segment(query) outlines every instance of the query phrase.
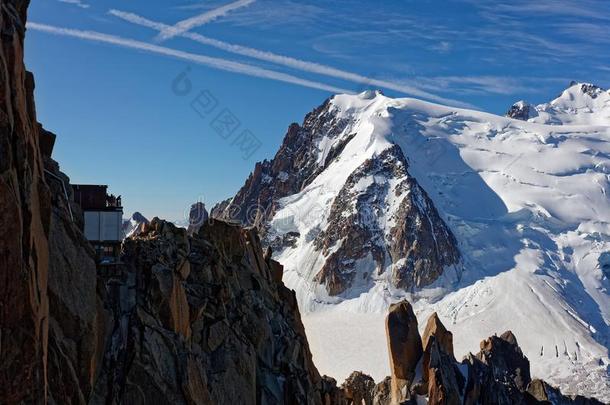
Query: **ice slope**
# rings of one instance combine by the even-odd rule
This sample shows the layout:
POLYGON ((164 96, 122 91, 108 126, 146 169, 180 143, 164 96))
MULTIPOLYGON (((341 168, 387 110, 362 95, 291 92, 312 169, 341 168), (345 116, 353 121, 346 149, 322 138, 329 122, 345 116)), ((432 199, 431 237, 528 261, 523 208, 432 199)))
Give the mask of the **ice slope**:
MULTIPOLYGON (((413 300, 421 326, 434 310, 453 333, 456 356, 477 351, 480 339, 511 329, 532 364, 533 375, 550 381, 569 393, 580 392, 610 401, 609 348, 610 304, 608 270, 610 251, 610 128, 606 125, 551 125, 515 120, 482 112, 446 107, 412 99, 391 99, 379 93, 366 92, 359 95, 337 95, 330 101, 338 114, 350 121, 343 133, 355 134, 338 158, 299 193, 281 200, 281 208, 271 222, 273 232, 299 231, 296 248, 279 251, 275 257, 285 265, 284 283, 296 290, 316 363, 322 372, 342 380, 354 369, 372 373, 377 381, 389 373, 385 337, 379 330, 389 303, 404 296, 413 300), (387 270, 370 283, 356 288, 350 297, 328 297, 323 288, 311 282, 322 259, 313 247, 311 235, 325 227, 331 203, 349 175, 367 159, 396 143, 409 160, 409 171, 425 189, 458 240, 464 263, 463 274, 450 274, 430 287, 408 293, 392 289, 387 280, 387 270)), ((328 138, 319 143, 320 151, 330 150, 334 140, 328 138)), ((364 271, 371 265, 366 259, 357 265, 364 271)), ((588 119, 571 117, 571 122, 592 122, 588 119)))

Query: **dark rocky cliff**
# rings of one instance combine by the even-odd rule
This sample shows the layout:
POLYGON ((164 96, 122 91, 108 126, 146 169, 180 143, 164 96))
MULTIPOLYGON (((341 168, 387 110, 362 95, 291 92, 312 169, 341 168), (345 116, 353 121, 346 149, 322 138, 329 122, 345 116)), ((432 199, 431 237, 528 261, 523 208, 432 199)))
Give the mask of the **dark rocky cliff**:
POLYGON ((214 220, 205 223, 198 233, 189 238, 186 230, 155 218, 144 231, 124 243, 124 267, 116 274, 106 276, 104 302, 112 309, 113 321, 112 331, 93 399, 93 403, 122 403, 229 404, 281 403, 322 404, 322 380, 313 363, 293 292, 281 283, 282 266, 264 255, 257 232, 214 220))
POLYGON ((1 41, 0 58, 0 242, 0 369, 0 399, 11 402, 30 401, 44 397, 47 387, 46 365, 47 361, 48 302, 47 287, 49 260, 48 240, 51 214, 50 193, 43 179, 43 167, 39 145, 39 134, 33 97, 33 76, 25 70, 23 62, 23 45, 28 1, 1 1, 0 17, 1 41))

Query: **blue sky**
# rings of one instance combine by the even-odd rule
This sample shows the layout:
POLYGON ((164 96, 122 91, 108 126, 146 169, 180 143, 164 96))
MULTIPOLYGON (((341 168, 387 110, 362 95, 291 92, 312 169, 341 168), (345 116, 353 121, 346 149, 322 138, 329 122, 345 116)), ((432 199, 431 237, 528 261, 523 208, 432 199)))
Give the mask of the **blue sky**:
POLYGON ((592 82, 606 88, 610 85, 610 1, 513 0, 509 1, 461 0, 433 1, 321 1, 303 2, 279 0, 195 1, 140 1, 36 0, 30 5, 25 62, 35 75, 38 119, 46 128, 58 134, 54 155, 73 182, 109 184, 113 193, 122 195, 126 214, 138 210, 148 217, 156 216, 181 221, 193 201, 202 200, 209 206, 236 193, 258 160, 273 157, 290 122, 301 122, 304 115, 336 92, 381 88, 386 95, 416 97, 446 104, 465 106, 500 114, 520 98, 537 104, 554 98, 572 80, 592 82))

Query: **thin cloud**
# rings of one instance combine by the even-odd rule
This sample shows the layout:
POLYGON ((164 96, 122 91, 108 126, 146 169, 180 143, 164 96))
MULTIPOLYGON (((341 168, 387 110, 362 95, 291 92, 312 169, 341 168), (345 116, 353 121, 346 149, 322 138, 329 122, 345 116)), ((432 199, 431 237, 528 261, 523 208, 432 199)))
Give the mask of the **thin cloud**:
MULTIPOLYGON (((377 87, 396 91, 404 94, 422 98, 432 101, 462 107, 472 107, 471 105, 455 100, 444 98, 405 84, 401 84, 386 80, 382 80, 365 76, 325 65, 307 61, 239 45, 232 44, 186 31, 178 35, 205 45, 211 46, 228 52, 288 67, 302 71, 336 78, 352 82, 361 86, 364 84, 368 86, 377 87)), ((163 32, 169 25, 147 19, 135 14, 113 9, 108 13, 126 21, 163 32)))
POLYGON ((205 24, 223 16, 234 10, 247 6, 253 3, 256 0, 239 0, 223 6, 187 19, 179 22, 173 26, 169 26, 158 34, 156 38, 157 40, 162 41, 167 40, 173 37, 177 36, 194 28, 205 24))
POLYGON ((485 94, 516 95, 531 94, 545 91, 550 88, 555 88, 561 84, 566 84, 570 81, 566 78, 554 77, 522 77, 518 78, 499 76, 481 75, 483 76, 448 76, 426 77, 416 77, 415 82, 422 88, 435 91, 444 91, 459 92, 465 94, 485 94))
POLYGON ((303 79, 287 74, 233 61, 191 53, 131 39, 116 36, 93 31, 86 31, 59 27, 32 22, 28 22, 26 28, 55 35, 72 37, 91 41, 111 44, 127 48, 140 50, 184 60, 206 66, 221 70, 267 79, 293 84, 334 93, 351 93, 348 90, 318 82, 303 79))
POLYGON ((82 2, 79 0, 57 0, 60 2, 75 5, 81 8, 86 9, 90 7, 90 5, 82 2))

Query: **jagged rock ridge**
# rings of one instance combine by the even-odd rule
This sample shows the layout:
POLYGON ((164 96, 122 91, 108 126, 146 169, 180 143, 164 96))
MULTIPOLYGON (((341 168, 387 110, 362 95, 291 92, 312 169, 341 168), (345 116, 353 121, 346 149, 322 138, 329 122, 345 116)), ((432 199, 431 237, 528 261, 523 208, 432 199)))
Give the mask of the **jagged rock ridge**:
POLYGON ((214 220, 205 223, 198 233, 189 238, 186 230, 155 218, 143 231, 125 241, 123 251, 124 269, 105 280, 104 302, 113 310, 113 325, 101 372, 92 401, 96 403, 245 403, 286 403, 321 404, 322 380, 313 365, 293 292, 281 283, 281 265, 269 258, 265 258, 256 232, 214 220))

